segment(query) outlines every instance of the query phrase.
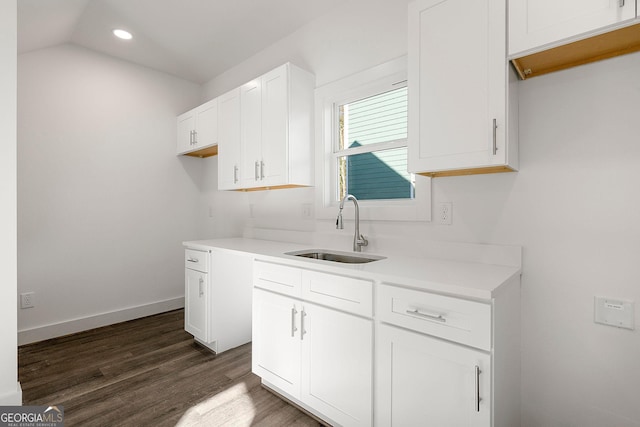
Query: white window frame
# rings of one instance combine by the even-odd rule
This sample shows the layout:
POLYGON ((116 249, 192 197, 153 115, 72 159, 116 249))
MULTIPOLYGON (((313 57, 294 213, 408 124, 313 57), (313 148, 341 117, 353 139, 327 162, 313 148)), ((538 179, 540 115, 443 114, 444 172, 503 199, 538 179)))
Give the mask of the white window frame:
MULTIPOLYGON (((338 137, 337 120, 337 106, 400 87, 397 83, 407 81, 407 62, 405 56, 315 89, 316 124, 315 128, 316 138, 316 219, 334 219, 337 214, 339 201, 333 200, 337 186, 337 174, 334 149, 338 137)), ((359 200, 360 220, 403 221, 431 221, 431 178, 415 174, 415 188, 414 199, 376 200, 359 200)), ((349 210, 353 204, 349 202, 348 206, 349 210)))

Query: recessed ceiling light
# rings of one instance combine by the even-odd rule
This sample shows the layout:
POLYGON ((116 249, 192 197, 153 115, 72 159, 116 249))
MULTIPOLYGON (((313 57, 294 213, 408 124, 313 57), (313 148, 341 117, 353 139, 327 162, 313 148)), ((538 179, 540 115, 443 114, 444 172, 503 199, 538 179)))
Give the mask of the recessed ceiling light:
POLYGON ((125 30, 121 29, 114 29, 113 32, 114 35, 119 38, 125 40, 129 40, 133 37, 131 33, 125 30))

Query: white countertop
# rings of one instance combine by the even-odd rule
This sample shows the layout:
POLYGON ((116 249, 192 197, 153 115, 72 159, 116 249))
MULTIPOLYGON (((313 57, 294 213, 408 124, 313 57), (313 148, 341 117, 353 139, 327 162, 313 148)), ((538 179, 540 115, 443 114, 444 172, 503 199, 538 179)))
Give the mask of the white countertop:
POLYGON ((361 264, 348 264, 304 258, 284 254, 288 252, 309 249, 328 249, 292 243, 242 238, 228 238, 211 240, 189 241, 183 243, 185 247, 206 250, 218 248, 252 254, 257 259, 320 271, 369 279, 376 281, 465 298, 484 300, 491 300, 502 287, 522 272, 519 267, 453 260, 445 260, 379 253, 374 254, 388 257, 382 260, 361 264))

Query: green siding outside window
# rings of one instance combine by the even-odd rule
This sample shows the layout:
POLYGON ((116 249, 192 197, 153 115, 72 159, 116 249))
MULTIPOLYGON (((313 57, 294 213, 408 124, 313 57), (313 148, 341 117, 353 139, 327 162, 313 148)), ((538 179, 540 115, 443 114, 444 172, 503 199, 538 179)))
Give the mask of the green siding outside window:
POLYGON ((414 198, 414 180, 412 175, 407 172, 407 87, 401 88, 339 106, 340 124, 340 136, 337 151, 339 155, 338 159, 338 199, 350 193, 360 200, 408 199, 414 198))

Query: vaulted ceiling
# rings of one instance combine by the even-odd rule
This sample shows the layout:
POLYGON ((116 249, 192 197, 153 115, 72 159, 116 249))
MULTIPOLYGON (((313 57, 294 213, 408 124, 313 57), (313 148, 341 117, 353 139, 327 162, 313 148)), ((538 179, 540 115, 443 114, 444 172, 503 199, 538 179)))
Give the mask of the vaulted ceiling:
POLYGON ((323 14, 347 2, 346 0, 84 0, 18 0, 18 52, 22 53, 66 43, 74 44, 171 74, 198 83, 204 83, 234 66, 323 14), (111 34, 114 28, 123 28, 132 33, 134 38, 128 41, 117 39, 111 34))

